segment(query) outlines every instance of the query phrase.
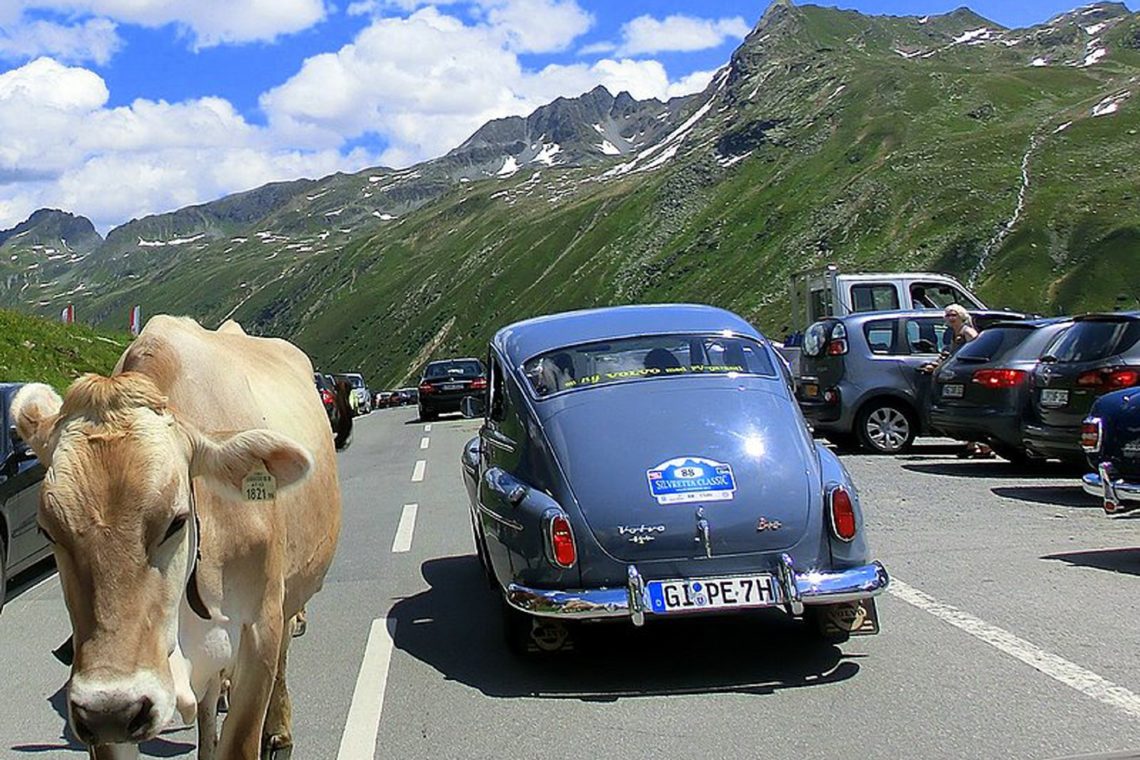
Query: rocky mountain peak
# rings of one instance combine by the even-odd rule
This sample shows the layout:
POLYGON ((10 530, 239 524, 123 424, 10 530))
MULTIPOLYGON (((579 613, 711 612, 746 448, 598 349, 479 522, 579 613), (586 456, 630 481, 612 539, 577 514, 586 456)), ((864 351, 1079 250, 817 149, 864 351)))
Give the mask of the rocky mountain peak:
POLYGON ((56 246, 84 254, 94 249, 104 241, 87 218, 57 209, 44 208, 36 211, 25 221, 8 230, 0 230, 0 245, 56 246))

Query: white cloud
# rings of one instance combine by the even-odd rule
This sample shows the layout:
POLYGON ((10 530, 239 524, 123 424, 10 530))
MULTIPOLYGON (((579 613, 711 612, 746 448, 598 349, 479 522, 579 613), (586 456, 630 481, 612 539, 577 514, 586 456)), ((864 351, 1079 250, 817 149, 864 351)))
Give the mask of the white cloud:
POLYGON ((617 54, 626 56, 667 52, 691 52, 718 47, 730 39, 742 40, 752 29, 742 17, 706 19, 682 15, 672 15, 660 20, 647 15, 638 17, 622 25, 622 41, 617 50, 617 54))
POLYGON ((510 48, 523 53, 548 52, 565 50, 573 40, 590 29, 593 23, 593 16, 586 12, 573 0, 481 0, 489 22, 493 27, 505 31, 510 39, 510 48))
POLYGON ((8 24, 0 24, 0 59, 25 60, 45 55, 67 62, 80 62, 91 61, 105 65, 123 44, 112 21, 100 18, 86 20, 76 25, 68 26, 48 21, 23 21, 16 19, 8 24))
POLYGON ((270 131, 248 124, 225 99, 206 98, 173 104, 160 101, 137 100, 128 107, 107 108, 109 95, 105 82, 91 71, 42 58, 0 75, 0 185, 6 189, 0 203, 0 228, 10 228, 38 208, 55 206, 88 216, 102 232, 130 218, 179 208, 278 180, 322 176, 341 170, 355 170, 375 159, 360 152, 344 156, 335 148, 284 147, 270 131))
MULTIPOLYGON (((163 0, 3 0, 9 23, 21 10, 25 13, 23 27, 35 22, 29 17, 33 11, 46 11, 73 17, 88 17, 147 27, 159 27, 172 24, 184 30, 196 48, 225 44, 272 40, 282 35, 294 33, 311 27, 324 19, 326 12, 323 0, 163 0)), ((51 48, 38 48, 34 53, 55 53, 51 48)))
POLYGON ((601 83, 614 93, 627 89, 635 98, 664 98, 703 89, 707 74, 672 83, 664 67, 656 60, 604 59, 591 64, 550 65, 536 72, 524 70, 511 46, 491 24, 469 24, 429 6, 405 18, 378 18, 350 44, 337 51, 308 59, 296 76, 262 96, 261 104, 278 134, 307 135, 311 141, 349 139, 371 133, 383 136, 390 146, 381 158, 389 165, 404 165, 443 154, 463 141, 489 119, 528 113, 559 96, 575 97, 601 83))

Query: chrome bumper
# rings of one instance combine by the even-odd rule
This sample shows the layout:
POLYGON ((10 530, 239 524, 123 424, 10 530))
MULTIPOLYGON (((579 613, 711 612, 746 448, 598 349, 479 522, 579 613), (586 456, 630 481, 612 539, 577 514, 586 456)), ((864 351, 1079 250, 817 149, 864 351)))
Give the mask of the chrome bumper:
MULTIPOLYGON (((635 626, 643 625, 646 615, 653 615, 645 583, 636 567, 631 564, 628 568, 628 580, 625 587, 576 590, 542 590, 511 584, 506 588, 506 600, 512 607, 534 616, 573 620, 589 620, 629 618, 635 626)), ((802 615, 805 605, 821 605, 855 601, 872 597, 882 592, 889 585, 889 577, 883 565, 876 561, 870 564, 837 571, 820 571, 796 572, 789 556, 784 554, 775 571, 778 605, 782 605, 789 614, 802 615)))
POLYGON ((1109 514, 1116 514, 1140 508, 1140 483, 1131 483, 1119 478, 1114 477, 1109 464, 1105 462, 1100 464, 1096 473, 1088 473, 1082 477, 1082 485, 1085 492, 1101 499, 1104 510, 1109 514))

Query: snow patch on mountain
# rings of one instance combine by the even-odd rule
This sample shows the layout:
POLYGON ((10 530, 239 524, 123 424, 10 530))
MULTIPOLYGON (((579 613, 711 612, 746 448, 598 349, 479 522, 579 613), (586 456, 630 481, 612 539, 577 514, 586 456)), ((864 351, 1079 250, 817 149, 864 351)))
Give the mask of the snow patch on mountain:
POLYGON ((548 145, 544 143, 541 150, 531 161, 531 163, 541 163, 547 166, 553 166, 555 162, 555 158, 562 150, 561 146, 556 143, 548 145))
POLYGON ((503 165, 496 174, 496 176, 504 178, 512 176, 519 171, 519 166, 518 162, 514 156, 505 157, 503 165))
POLYGON ((161 240, 151 241, 146 240, 140 236, 137 243, 138 247, 159 247, 183 245, 195 242, 205 237, 205 233, 200 233, 190 238, 178 238, 162 241, 161 240))
POLYGON ((603 142, 596 146, 604 155, 621 155, 621 151, 617 147, 607 140, 603 140, 603 142))

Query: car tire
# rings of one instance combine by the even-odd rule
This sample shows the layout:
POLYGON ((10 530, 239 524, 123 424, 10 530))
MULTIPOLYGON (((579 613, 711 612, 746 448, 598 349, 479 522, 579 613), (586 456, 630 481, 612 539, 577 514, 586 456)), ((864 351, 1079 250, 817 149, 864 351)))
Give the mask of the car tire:
POLYGON ((869 451, 884 454, 896 454, 904 452, 912 446, 917 434, 917 421, 913 412, 901 402, 890 400, 869 401, 860 411, 856 419, 856 434, 861 445, 869 451))
POLYGON ((7 545, 4 539, 0 537, 0 612, 3 611, 7 590, 7 545))
POLYGON ((425 422, 437 420, 438 414, 435 412, 430 412, 420 409, 419 416, 420 420, 425 422))

